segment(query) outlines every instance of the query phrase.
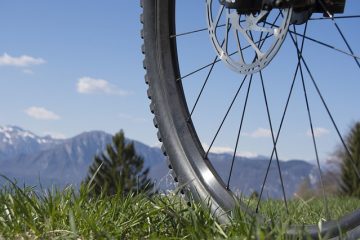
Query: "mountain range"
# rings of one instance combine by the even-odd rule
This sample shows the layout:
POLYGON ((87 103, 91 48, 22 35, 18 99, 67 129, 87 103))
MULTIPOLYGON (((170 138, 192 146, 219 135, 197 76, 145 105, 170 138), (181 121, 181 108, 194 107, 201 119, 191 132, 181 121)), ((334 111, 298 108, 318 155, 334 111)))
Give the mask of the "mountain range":
MULTIPOLYGON (((54 185, 61 187, 71 184, 75 186, 79 185, 86 175, 95 155, 101 153, 112 140, 112 135, 101 131, 84 132, 74 137, 66 139, 55 139, 49 136, 42 137, 16 126, 0 127, 0 174, 4 175, 11 179, 15 179, 20 184, 47 187, 54 185)), ((232 189, 248 195, 255 191, 260 192, 265 173, 269 163, 268 158, 264 157, 249 158, 237 156, 235 160, 235 166, 232 174, 231 183, 232 189)), ((158 188, 164 190, 175 187, 165 161, 164 157, 159 147, 150 147, 138 141, 126 139, 133 142, 137 153, 144 157, 144 166, 150 168, 149 176, 155 181, 158 188)), ((316 179, 315 168, 313 164, 300 160, 292 160, 290 161, 280 161, 285 191, 288 198, 292 196, 305 178, 316 179)), ((282 193, 278 169, 278 165, 273 159, 265 187, 265 196, 278 198, 282 197, 282 193)), ((224 181, 227 182, 232 155, 228 153, 210 153, 209 159, 224 181)))

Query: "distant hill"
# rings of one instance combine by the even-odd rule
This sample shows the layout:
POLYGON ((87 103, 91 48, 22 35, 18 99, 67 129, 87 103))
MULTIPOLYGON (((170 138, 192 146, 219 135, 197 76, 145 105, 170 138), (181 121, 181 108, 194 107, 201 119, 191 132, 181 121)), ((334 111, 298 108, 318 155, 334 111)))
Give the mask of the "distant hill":
MULTIPOLYGON (((107 144, 111 143, 111 135, 101 131, 85 132, 70 139, 55 139, 49 136, 41 137, 27 130, 14 126, 0 127, 0 173, 8 177, 17 179, 19 184, 39 185, 39 180, 44 188, 54 184, 61 187, 71 184, 77 186, 85 177, 95 154, 102 152, 107 144)), ((266 157, 245 158, 238 156, 236 158, 234 171, 232 175, 231 182, 233 189, 237 190, 241 189, 244 194, 251 194, 254 190, 259 192, 269 161, 266 157)), ((146 167, 150 167, 150 177, 157 182, 157 186, 162 189, 170 188, 173 184, 168 176, 169 170, 166 165, 160 148, 148 146, 140 142, 128 139, 128 141, 133 141, 138 154, 144 157, 146 167)), ((305 177, 313 177, 314 166, 306 161, 298 160, 293 160, 280 163, 284 180, 287 197, 291 197, 305 177)), ((282 195, 277 165, 274 159, 269 172, 268 180, 265 186, 265 196, 280 198, 282 195)), ((216 154, 211 152, 209 158, 223 180, 227 181, 232 155, 227 153, 216 154)))

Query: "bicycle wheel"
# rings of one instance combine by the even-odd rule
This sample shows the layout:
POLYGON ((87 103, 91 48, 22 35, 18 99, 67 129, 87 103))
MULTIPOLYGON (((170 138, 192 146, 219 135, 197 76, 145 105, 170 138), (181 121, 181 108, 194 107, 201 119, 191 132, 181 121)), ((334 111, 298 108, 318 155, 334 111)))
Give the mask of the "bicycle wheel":
MULTIPOLYGON (((204 2, 165 0, 141 0, 143 29, 141 33, 144 43, 142 50, 145 55, 144 66, 146 70, 145 82, 149 85, 148 96, 151 100, 150 110, 155 115, 154 124, 158 129, 158 139, 163 142, 162 149, 168 160, 169 167, 175 172, 177 181, 198 200, 210 199, 212 211, 222 220, 226 221, 230 212, 239 204, 242 211, 250 215, 263 217, 258 212, 258 207, 252 209, 244 202, 237 203, 237 196, 231 186, 231 177, 238 148, 245 115, 252 83, 257 82, 264 96, 266 107, 264 117, 270 126, 269 132, 262 129, 256 133, 246 133, 245 136, 255 137, 262 134, 270 136, 270 160, 263 163, 267 171, 259 178, 264 179, 261 190, 260 201, 273 157, 281 184, 284 203, 288 201, 285 190, 278 154, 278 142, 286 111, 281 111, 279 121, 280 125, 277 135, 273 130, 263 76, 268 72, 277 77, 282 73, 289 73, 289 67, 277 69, 275 63, 281 56, 288 55, 288 51, 282 52, 283 48, 292 47, 295 51, 293 63, 287 58, 279 65, 292 63, 296 72, 286 79, 290 89, 290 95, 281 88, 275 89, 275 94, 286 92, 286 110, 297 78, 301 79, 300 89, 305 93, 307 116, 311 129, 309 137, 315 148, 316 158, 319 168, 320 182, 322 173, 317 151, 316 138, 322 130, 314 128, 309 103, 310 101, 303 77, 305 70, 315 85, 314 92, 321 96, 322 103, 341 140, 343 139, 324 99, 317 85, 308 63, 303 56, 304 40, 313 42, 336 51, 355 61, 355 67, 351 70, 356 71, 360 70, 359 58, 354 52, 337 23, 337 18, 315 16, 309 19, 314 9, 303 8, 299 11, 295 11, 292 5, 286 8, 246 13, 230 8, 220 1, 208 0, 204 2), (223 176, 216 163, 211 161, 211 151, 222 132, 222 127, 226 124, 242 88, 244 88, 244 102, 239 112, 236 130, 231 126, 229 131, 234 133, 235 145, 233 157, 229 162, 228 178, 223 176), (345 44, 346 50, 340 49, 306 35, 308 23, 318 21, 332 21, 345 44), (196 88, 192 85, 186 87, 185 78, 193 77, 197 74, 203 74, 204 82, 199 84, 200 93, 193 96, 187 92, 196 88), (214 74, 223 81, 212 89, 216 93, 206 101, 202 99, 210 79, 214 74), (220 127, 209 130, 208 122, 212 120, 215 108, 224 110, 225 117, 220 118, 220 127), (198 61, 198 55, 212 56, 207 63, 190 72, 190 63, 198 61), (206 108, 212 115, 201 113, 200 120, 194 120, 200 101, 207 103, 206 108), (196 35, 202 33, 206 38, 193 38, 179 47, 179 38, 196 35), (207 26, 196 29, 196 19, 200 16, 207 21, 207 26), (226 81, 227 75, 221 75, 225 71, 233 74, 235 81, 226 81), (230 96, 231 101, 227 106, 217 107, 227 101, 220 98, 230 96), (210 137, 206 146, 203 136, 211 133, 215 134, 214 138, 210 137), (302 26, 303 34, 297 32, 295 24, 302 26), (213 73, 215 67, 224 66, 221 71, 213 73), (205 44, 210 50, 201 50, 205 44), (181 14, 183 18, 183 23, 178 19, 181 14), (189 30, 176 32, 180 28, 189 30), (230 34, 234 38, 230 44, 230 34), (190 73, 181 75, 181 71, 190 73), (230 84, 225 88, 225 83, 230 84), (188 58, 183 57, 187 54, 188 58)), ((319 230, 317 224, 296 226, 290 226, 286 233, 291 236, 298 234, 299 229, 305 230, 311 237, 316 238, 320 236, 335 237, 345 230, 350 238, 360 237, 360 208, 334 220, 328 219, 319 230)), ((360 16, 348 15, 344 19, 356 20, 360 16)), ((295 129, 300 121, 294 121, 295 129)), ((311 58, 311 62, 316 62, 316 58, 311 58)), ((319 52, 314 56, 322 56, 319 52)))

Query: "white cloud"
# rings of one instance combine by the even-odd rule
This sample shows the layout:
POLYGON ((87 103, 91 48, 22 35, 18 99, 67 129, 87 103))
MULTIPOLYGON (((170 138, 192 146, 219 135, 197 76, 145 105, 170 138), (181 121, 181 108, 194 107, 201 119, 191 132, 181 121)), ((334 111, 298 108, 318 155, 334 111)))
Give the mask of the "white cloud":
POLYGON ((10 56, 9 54, 5 53, 1 56, 0 57, 0 66, 5 66, 24 67, 28 67, 32 65, 38 65, 46 63, 46 62, 44 59, 40 58, 36 58, 26 55, 24 55, 17 57, 10 56))
POLYGON ((257 154, 252 152, 248 152, 244 151, 245 152, 241 152, 237 153, 237 157, 238 156, 249 158, 254 158, 260 156, 257 154))
POLYGON ((89 77, 83 77, 79 79, 78 80, 77 87, 77 91, 80 93, 85 94, 89 94, 100 93, 114 95, 126 96, 130 94, 130 92, 123 90, 103 79, 97 79, 89 77))
POLYGON ((254 131, 250 133, 245 133, 242 135, 247 136, 254 138, 264 138, 271 137, 271 131, 272 130, 263 128, 259 128, 254 131))
MULTIPOLYGON (((224 153, 232 154, 234 153, 234 149, 230 147, 213 146, 210 150, 211 153, 219 154, 224 153)), ((258 154, 251 152, 245 151, 241 151, 236 153, 236 156, 239 157, 255 158, 255 157, 259 156, 258 154)), ((205 143, 202 143, 202 145, 205 151, 207 151, 209 147, 209 145, 205 143)))
POLYGON ((32 107, 30 107, 27 109, 25 111, 26 114, 31 117, 40 120, 57 120, 61 118, 56 114, 51 111, 48 110, 42 107, 38 107, 34 106, 32 107))
MULTIPOLYGON (((331 132, 328 129, 319 127, 318 128, 314 128, 314 136, 317 137, 321 137, 329 134, 331 132)), ((310 128, 306 133, 307 136, 312 137, 312 133, 310 128)))
POLYGON ((227 147, 216 146, 212 147, 210 151, 213 153, 232 153, 234 152, 233 148, 227 147))
POLYGON ((144 118, 137 117, 127 114, 119 114, 118 117, 125 120, 135 122, 146 122, 146 119, 144 118))

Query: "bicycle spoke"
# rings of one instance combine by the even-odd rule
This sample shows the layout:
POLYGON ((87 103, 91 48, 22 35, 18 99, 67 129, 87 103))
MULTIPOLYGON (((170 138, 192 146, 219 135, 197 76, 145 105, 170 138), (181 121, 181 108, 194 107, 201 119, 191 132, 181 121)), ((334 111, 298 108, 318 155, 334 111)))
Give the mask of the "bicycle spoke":
MULTIPOLYGON (((351 47, 342 31, 339 26, 336 22, 333 15, 330 13, 326 6, 323 2, 322 0, 317 0, 328 15, 331 19, 334 24, 334 25, 341 36, 347 47, 350 52, 350 53, 354 55, 354 53, 351 47)), ((360 68, 360 63, 358 59, 358 58, 353 57, 358 67, 360 68)))
MULTIPOLYGON (((339 129, 329 108, 320 90, 310 69, 303 56, 300 54, 301 61, 306 69, 307 73, 308 73, 317 92, 322 102, 333 125, 342 144, 345 149, 346 152, 349 157, 354 168, 354 170, 356 174, 360 181, 360 174, 359 169, 357 169, 354 159, 349 149, 346 144, 344 139, 341 134, 339 129)), ((296 44, 294 38, 292 34, 290 34, 292 40, 294 44, 296 44)))
POLYGON ((341 141, 346 151, 350 158, 357 175, 360 181, 360 174, 358 169, 357 168, 351 153, 344 140, 334 119, 318 87, 316 82, 311 73, 308 66, 305 61, 303 57, 301 58, 308 73, 309 74, 314 85, 318 94, 319 95, 326 110, 332 122, 341 141))
MULTIPOLYGON (((282 116, 274 145, 269 161, 265 175, 264 179, 262 184, 260 193, 256 208, 256 212, 258 212, 264 189, 267 179, 270 168, 273 158, 275 151, 276 146, 282 129, 285 118, 288 108, 293 91, 294 86, 296 81, 300 66, 300 61, 298 60, 297 66, 293 77, 292 82, 284 110, 282 116)), ((301 48, 301 51, 304 47, 305 42, 303 37, 301 48)), ((304 29, 304 35, 306 32, 307 28, 304 29)))
POLYGON ((218 14, 215 23, 216 21, 216 26, 218 26, 220 20, 222 15, 225 8, 225 5, 224 5, 220 7, 219 12, 218 14))
MULTIPOLYGON (((296 35, 316 43, 331 49, 333 50, 349 56, 354 58, 358 60, 360 59, 360 56, 356 56, 354 53, 350 53, 344 50, 342 50, 331 45, 315 39, 308 36, 304 36, 304 35, 299 33, 295 33, 295 32, 289 29, 288 32, 296 35)), ((266 22, 266 24, 268 24, 269 25, 271 23, 266 22)))
MULTIPOLYGON (((330 215, 328 207, 327 199, 325 194, 325 190, 323 182, 323 177, 322 170, 321 170, 319 157, 317 144, 315 134, 314 132, 313 121, 307 92, 302 66, 300 63, 300 73, 303 90, 306 105, 309 123, 311 131, 312 138, 317 164, 318 169, 319 173, 320 181, 325 209, 326 218, 330 220, 330 215)), ((299 50, 298 44, 295 44, 296 49, 298 53, 298 61, 301 61, 302 53, 303 52, 299 50)), ((296 32, 295 25, 294 27, 294 32, 296 32)))
MULTIPOLYGON (((188 77, 205 69, 212 66, 213 64, 213 62, 210 63, 205 65, 187 74, 176 79, 178 81, 182 80, 188 77)), ((273 36, 273 34, 271 34, 265 38, 260 41, 264 42, 267 39, 273 36)), ((241 49, 242 51, 247 49, 251 47, 252 46, 248 45, 241 49)), ((230 53, 229 56, 232 56, 239 52, 237 51, 230 53)), ((215 61, 215 64, 222 61, 219 59, 215 61)), ((255 42, 258 43, 260 42, 255 42)))
POLYGON ((237 98, 240 91, 244 83, 247 78, 247 76, 246 74, 242 81, 233 99, 232 100, 230 105, 227 110, 225 115, 222 120, 220 126, 219 126, 213 139, 205 155, 205 157, 206 159, 208 155, 219 133, 229 113, 232 108, 234 103, 237 98))
POLYGON ((214 65, 215 64, 222 61, 220 60, 222 59, 217 59, 216 61, 203 66, 185 75, 180 77, 177 79, 175 80, 179 81, 184 79, 188 77, 205 69, 209 67, 214 65))
POLYGON ((231 179, 234 163, 236 156, 239 140, 242 128, 244 118, 247 105, 252 81, 253 77, 253 75, 251 75, 249 83, 247 92, 243 109, 241 119, 239 128, 238 132, 235 146, 232 161, 230 171, 227 183, 227 188, 229 191, 229 187, 231 179))
MULTIPOLYGON (((208 27, 204 28, 201 28, 194 30, 181 33, 170 35, 170 38, 176 38, 182 36, 190 35, 196 33, 208 31, 208 27)), ((222 24, 220 25, 219 25, 215 28, 221 28, 226 26, 226 24, 222 24)), ((240 23, 245 22, 244 20, 241 20, 240 23)))
MULTIPOLYGON (((203 28, 195 30, 182 33, 171 35, 170 34, 170 38, 174 38, 182 36, 184 36, 196 33, 203 32, 208 30, 207 26, 206 28, 203 28)), ((216 27, 219 28, 226 26, 226 24, 222 24, 218 26, 216 27)))
POLYGON ((287 213, 289 214, 288 206, 287 201, 284 185, 280 163, 276 146, 275 138, 273 129, 271 117, 269 108, 268 103, 267 96, 264 83, 262 72, 261 71, 259 72, 261 81, 264 98, 265 103, 266 107, 269 124, 269 125, 271 132, 273 144, 273 146, 275 153, 275 158, 276 156, 278 170, 281 183, 282 190, 283 196, 284 201, 287 213))
POLYGON ((278 130, 275 142, 274 147, 271 154, 268 165, 265 175, 262 185, 258 201, 257 204, 256 211, 257 213, 260 205, 260 202, 262 198, 262 196, 270 168, 275 150, 282 128, 285 118, 288 108, 291 98, 296 80, 298 74, 300 63, 298 63, 293 77, 292 82, 289 93, 287 99, 285 107, 283 112, 281 121, 280 123, 279 130, 278 130))
POLYGON ((335 47, 331 45, 315 39, 310 37, 306 36, 303 35, 290 30, 289 31, 289 32, 298 36, 300 36, 306 39, 319 44, 329 48, 331 49, 347 55, 354 58, 359 59, 360 59, 360 57, 355 55, 353 54, 355 53, 350 53, 335 47))
MULTIPOLYGON (((243 124, 244 116, 248 100, 249 93, 252 79, 253 77, 253 75, 251 75, 251 77, 245 102, 242 117, 240 123, 240 124, 237 137, 231 164, 230 171, 227 183, 227 188, 229 191, 229 187, 233 170, 235 160, 238 146, 239 140, 241 133, 242 126, 243 124)), ((261 48, 265 42, 266 41, 262 41, 263 32, 261 32, 258 43, 259 48, 261 48)), ((276 22, 276 21, 280 15, 280 13, 275 20, 274 22, 276 22)), ((253 36, 252 36, 251 32, 250 32, 252 40, 253 40, 253 36)), ((267 34, 265 37, 269 35, 271 33, 267 33, 267 34)), ((240 42, 238 39, 238 43, 240 47, 240 42)), ((255 60, 257 56, 256 56, 254 60, 255 60)))
MULTIPOLYGON (((349 19, 360 18, 360 15, 351 15, 347 16, 333 16, 333 19, 349 19)), ((308 20, 331 20, 331 17, 319 17, 317 18, 311 18, 308 20)))
MULTIPOLYGON (((186 120, 189 121, 192 116, 199 101, 201 97, 207 83, 209 79, 214 67, 216 62, 217 62, 218 58, 218 56, 216 56, 207 75, 199 93, 196 100, 194 105, 191 111, 189 118, 186 120)), ((227 39, 224 39, 221 45, 221 47, 225 44, 226 40, 227 39)), ((230 30, 230 28, 228 26, 227 32, 231 31, 230 30)))
POLYGON ((191 111, 190 114, 189 118, 186 120, 188 121, 190 120, 196 108, 201 97, 206 85, 207 85, 209 79, 214 67, 216 62, 217 62, 218 58, 218 56, 216 56, 207 75, 199 93, 195 102, 194 106, 193 106, 191 111))
POLYGON ((346 39, 345 36, 342 31, 338 25, 333 18, 333 22, 335 26, 342 38, 346 45, 348 49, 351 53, 353 56, 356 63, 359 68, 360 68, 360 66, 359 57, 357 57, 355 56, 353 51, 350 45, 346 39))
POLYGON ((312 117, 308 99, 306 87, 304 79, 303 70, 302 72, 302 67, 300 64, 300 74, 302 82, 303 90, 306 104, 308 116, 311 132, 314 150, 315 152, 316 160, 319 173, 321 187, 322 189, 322 193, 324 201, 326 214, 326 218, 329 219, 330 219, 330 217, 327 203, 327 199, 325 193, 324 185, 323 183, 322 170, 321 170, 317 144, 314 132, 312 117))

